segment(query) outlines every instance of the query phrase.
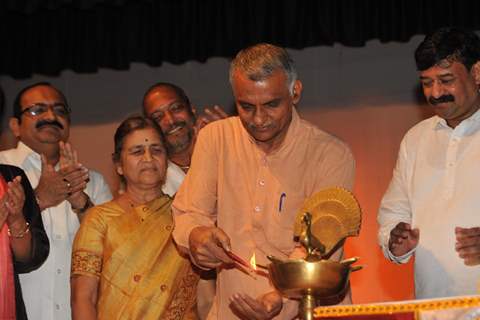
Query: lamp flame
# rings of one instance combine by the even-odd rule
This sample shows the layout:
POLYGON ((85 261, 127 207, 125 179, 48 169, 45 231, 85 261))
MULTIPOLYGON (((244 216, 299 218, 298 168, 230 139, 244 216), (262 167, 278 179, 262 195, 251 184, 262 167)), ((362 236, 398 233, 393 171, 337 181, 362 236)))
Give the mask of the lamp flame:
POLYGON ((250 264, 255 271, 257 270, 256 261, 255 254, 254 252, 250 260, 250 264))

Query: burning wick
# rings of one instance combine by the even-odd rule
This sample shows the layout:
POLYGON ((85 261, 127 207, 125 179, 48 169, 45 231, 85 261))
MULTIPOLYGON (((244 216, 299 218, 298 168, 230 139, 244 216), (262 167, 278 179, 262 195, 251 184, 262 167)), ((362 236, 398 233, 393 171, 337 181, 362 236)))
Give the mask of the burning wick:
POLYGON ((253 253, 253 254, 249 262, 249 263, 243 259, 239 256, 230 251, 227 251, 227 253, 232 260, 234 260, 234 263, 237 269, 250 275, 252 278, 257 279, 256 276, 257 275, 268 277, 268 268, 265 266, 256 263, 255 253, 253 253), (267 272, 260 270, 258 270, 258 268, 262 269, 267 270, 267 272))
POLYGON ((250 264, 252 267, 252 268, 256 274, 261 276, 268 277, 268 269, 267 267, 256 263, 256 261, 255 252, 254 252, 250 260, 250 264), (267 272, 257 269, 260 268, 266 270, 267 272))
POLYGON ((227 251, 227 253, 232 260, 234 261, 234 266, 235 264, 236 268, 252 277, 252 278, 257 279, 256 276, 256 270, 252 268, 251 264, 250 264, 243 259, 239 256, 230 251, 227 251))
POLYGON ((255 271, 260 274, 263 274, 263 272, 257 269, 263 269, 268 271, 268 267, 264 266, 265 265, 257 264, 256 261, 255 254, 254 252, 250 260, 250 264, 255 271))
POLYGON ((255 256, 255 252, 254 252, 250 260, 250 265, 252 266, 253 270, 257 271, 256 260, 255 256))

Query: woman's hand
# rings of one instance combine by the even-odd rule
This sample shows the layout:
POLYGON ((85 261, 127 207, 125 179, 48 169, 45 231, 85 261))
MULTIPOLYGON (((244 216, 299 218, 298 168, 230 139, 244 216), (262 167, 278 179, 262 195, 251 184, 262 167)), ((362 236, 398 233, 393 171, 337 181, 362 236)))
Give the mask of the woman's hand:
POLYGON ((8 182, 8 190, 0 201, 0 212, 7 214, 6 219, 10 234, 10 243, 13 254, 16 261, 28 261, 31 257, 31 234, 29 231, 29 226, 23 214, 23 209, 25 201, 25 195, 23 187, 21 183, 21 177, 17 176, 12 181, 8 182))
POLYGON ((2 228, 6 221, 8 216, 8 210, 5 204, 5 200, 6 196, 5 194, 0 201, 0 229, 2 228))
POLYGON ((6 222, 11 230, 15 230, 25 228, 25 220, 23 214, 23 207, 25 199, 25 196, 23 188, 21 184, 21 177, 17 175, 12 181, 8 182, 8 189, 0 200, 0 227, 3 227, 4 223, 6 222))

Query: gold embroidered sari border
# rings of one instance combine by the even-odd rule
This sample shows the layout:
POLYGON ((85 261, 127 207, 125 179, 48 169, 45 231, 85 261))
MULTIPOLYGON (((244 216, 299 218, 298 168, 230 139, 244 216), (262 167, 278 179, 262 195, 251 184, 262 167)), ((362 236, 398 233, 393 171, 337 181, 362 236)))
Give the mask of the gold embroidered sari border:
POLYGON ((167 309, 161 318, 164 320, 176 320, 183 319, 183 316, 188 313, 190 309, 196 305, 196 296, 197 290, 196 290, 199 277, 193 270, 189 264, 187 265, 186 271, 180 280, 178 285, 167 309))
POLYGON ((94 275, 100 277, 102 269, 102 257, 95 253, 89 251, 81 250, 73 252, 72 256, 71 275, 80 274, 85 274, 85 273, 94 275))

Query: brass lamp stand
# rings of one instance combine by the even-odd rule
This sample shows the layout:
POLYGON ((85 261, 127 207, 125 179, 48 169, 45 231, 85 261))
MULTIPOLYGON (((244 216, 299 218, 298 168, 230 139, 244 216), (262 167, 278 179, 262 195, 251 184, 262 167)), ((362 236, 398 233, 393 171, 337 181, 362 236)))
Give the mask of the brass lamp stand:
POLYGON ((361 215, 360 208, 356 200, 349 191, 339 188, 332 188, 320 192, 305 201, 304 207, 298 212, 295 227, 295 237, 303 245, 307 254, 304 259, 295 259, 281 260, 268 255, 270 262, 268 266, 269 276, 276 289, 285 297, 300 300, 299 317, 304 320, 313 320, 313 312, 318 301, 324 301, 343 294, 348 286, 350 272, 360 270, 362 266, 352 266, 359 258, 352 258, 340 261, 327 260, 343 243, 346 237, 359 234, 361 215))

